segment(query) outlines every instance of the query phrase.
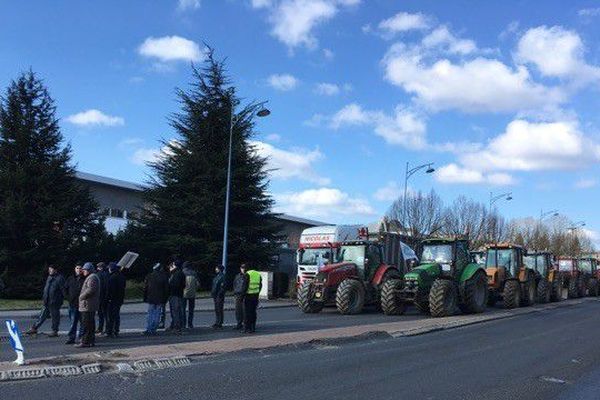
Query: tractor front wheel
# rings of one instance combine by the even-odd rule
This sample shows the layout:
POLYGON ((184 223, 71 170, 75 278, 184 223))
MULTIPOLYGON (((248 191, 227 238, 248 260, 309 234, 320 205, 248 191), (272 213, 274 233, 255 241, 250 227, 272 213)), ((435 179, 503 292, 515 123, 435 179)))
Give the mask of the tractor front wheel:
POLYGON ((381 299, 381 306, 382 310, 385 315, 399 315, 403 314, 406 308, 405 302, 401 300, 400 295, 403 285, 403 280, 394 278, 386 280, 382 285, 380 297, 381 299))
POLYGON ((553 302, 557 302, 562 301, 563 284, 564 284, 562 276, 561 278, 556 278, 553 283, 552 286, 551 301, 553 302))
POLYGON ((460 308, 463 313, 480 313, 484 311, 489 301, 488 298, 488 287, 486 274, 480 271, 476 273, 473 277, 464 283, 463 298, 459 305, 460 308))
POLYGON ((436 317, 445 317, 453 315, 457 305, 458 297, 456 284, 452 280, 438 279, 434 281, 429 294, 429 304, 431 316, 436 317))
POLYGON ((314 301, 314 294, 313 285, 311 281, 304 281, 298 289, 297 299, 298 305, 302 312, 307 313, 319 313, 324 308, 324 303, 319 301, 314 301))
POLYGON ((415 295, 414 304, 418 311, 425 314, 430 314, 429 293, 426 289, 420 288, 418 288, 416 293, 415 295))
POLYGON ((503 302, 504 308, 509 309, 517 308, 520 304, 521 292, 520 282, 515 280, 511 280, 506 282, 504 287, 503 294, 503 302))
POLYGON ((599 293, 599 284, 598 279, 594 278, 593 278, 589 280, 588 285, 588 295, 592 297, 597 297, 599 293))
POLYGON ((526 282, 521 283, 522 289, 521 306, 530 306, 535 303, 536 293, 536 287, 534 279, 529 278, 526 282))
POLYGON ((549 283, 546 279, 542 278, 538 284, 537 289, 537 302, 542 303, 548 303, 550 299, 550 287, 549 283))
POLYGON ((336 293, 336 306, 339 312, 342 314, 348 315, 357 314, 361 312, 363 308, 365 300, 365 289, 360 281, 353 279, 346 279, 339 284, 336 293))

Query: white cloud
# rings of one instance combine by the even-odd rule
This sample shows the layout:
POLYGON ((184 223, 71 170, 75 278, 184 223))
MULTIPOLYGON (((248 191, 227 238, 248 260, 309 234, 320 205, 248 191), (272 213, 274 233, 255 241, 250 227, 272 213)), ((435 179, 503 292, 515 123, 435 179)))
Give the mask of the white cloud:
POLYGON ((359 197, 354 197, 336 188, 320 188, 316 189, 310 189, 303 191, 278 194, 274 195, 277 211, 298 215, 304 215, 310 217, 325 218, 329 218, 333 216, 351 216, 353 219, 361 216, 372 216, 376 214, 375 211, 368 201, 359 197))
POLYGON ((520 38, 515 56, 516 61, 535 65, 543 75, 563 78, 567 77, 579 81, 586 81, 600 79, 600 68, 589 65, 584 60, 585 49, 582 40, 576 32, 567 30, 559 26, 548 27, 540 26, 529 30, 520 38))
MULTIPOLYGON (((397 33, 415 30, 422 30, 430 28, 430 18, 420 13, 413 14, 404 12, 400 12, 393 16, 380 22, 378 26, 380 30, 384 32, 386 36, 390 37, 397 33)), ((370 27, 366 30, 369 31, 370 27)))
POLYGON ((124 125, 124 119, 121 117, 108 115, 96 109, 92 109, 84 111, 69 116, 65 119, 69 122, 76 125, 85 127, 92 126, 105 126, 107 127, 120 126, 124 125))
POLYGON ((589 189, 597 186, 598 185, 598 181, 597 179, 589 178, 583 178, 574 183, 574 187, 577 189, 589 189))
POLYGON ((139 54, 151 58, 158 58, 161 62, 178 61, 199 61, 203 59, 203 55, 199 45, 190 40, 177 36, 167 36, 157 38, 151 37, 147 38, 140 46, 138 49, 139 54))
POLYGON ((400 145, 413 149, 423 149, 426 145, 426 123, 419 115, 407 108, 398 105, 391 116, 381 111, 374 111, 364 110, 359 104, 353 103, 344 107, 332 116, 329 120, 329 127, 337 130, 346 126, 369 126, 373 128, 375 134, 381 137, 389 144, 400 145))
POLYGON ((581 9, 578 11, 578 15, 582 17, 595 17, 600 16, 600 7, 596 8, 589 8, 581 9))
POLYGON ((379 201, 393 201, 397 199, 402 196, 403 190, 396 181, 389 181, 386 185, 376 190, 373 196, 373 198, 379 201))
POLYGON ((477 46, 473 40, 467 39, 461 39, 452 34, 446 26, 438 27, 423 38, 422 45, 426 48, 439 48, 451 54, 457 54, 464 55, 473 53, 478 50, 477 46))
POLYGON ((339 86, 335 84, 329 83, 318 83, 315 87, 315 92, 320 95, 331 96, 333 96, 339 94, 340 90, 339 86))
POLYGON ((289 74, 272 74, 267 80, 268 84, 272 87, 277 90, 284 91, 289 91, 295 89, 299 83, 298 79, 293 76, 289 74))
POLYGON ((433 111, 456 109, 469 113, 484 112, 512 112, 530 109, 556 106, 564 100, 564 96, 559 89, 547 88, 532 81, 526 68, 521 66, 514 69, 495 59, 479 57, 466 61, 454 62, 448 59, 438 59, 429 63, 425 58, 426 54, 421 47, 410 48, 403 44, 396 44, 388 51, 383 61, 386 72, 386 78, 393 84, 401 87, 407 92, 415 95, 415 100, 433 111))
POLYGON ((531 122, 524 120, 514 120, 508 124, 505 132, 494 138, 480 151, 465 154, 459 158, 466 167, 480 171, 507 171, 511 170, 520 171, 572 169, 600 162, 600 146, 579 132, 577 123, 569 121, 549 122, 531 122))
POLYGON ((278 134, 270 134, 266 136, 266 140, 273 142, 279 142, 281 140, 281 136, 278 134))
POLYGON ((309 48, 316 48, 318 41, 313 32, 316 27, 331 19, 339 12, 340 8, 354 6, 359 4, 361 0, 281 0, 277 1, 253 0, 251 5, 255 8, 264 8, 269 9, 269 20, 272 26, 271 34, 280 41, 285 44, 291 49, 301 46, 309 48))
POLYGON ((438 182, 449 184, 486 184, 502 186, 511 185, 515 183, 513 177, 504 173, 485 174, 477 170, 465 168, 453 163, 452 163, 436 169, 435 178, 438 182))
POLYGON ((195 9, 199 9, 201 5, 201 1, 199 0, 178 0, 178 7, 177 7, 179 11, 184 11, 190 9, 194 10, 195 9))
POLYGON ((323 49, 323 54, 325 58, 326 59, 330 61, 334 59, 335 55, 333 51, 329 49, 325 48, 327 49, 323 49))
POLYGON ((161 151, 160 149, 152 148, 140 148, 136 149, 130 159, 133 164, 141 166, 145 166, 148 163, 157 161, 161 151))
POLYGON ((596 249, 600 248, 600 233, 597 231, 591 229, 585 228, 581 228, 581 230, 592 242, 596 249))
POLYGON ((330 183, 330 179, 319 175, 314 169, 315 164, 324 158, 323 154, 317 149, 311 151, 303 149, 285 150, 274 146, 268 143, 257 141, 250 142, 252 144, 259 155, 266 158, 268 164, 267 168, 273 170, 270 174, 272 178, 285 180, 294 178, 303 180, 321 185, 326 185, 330 183))

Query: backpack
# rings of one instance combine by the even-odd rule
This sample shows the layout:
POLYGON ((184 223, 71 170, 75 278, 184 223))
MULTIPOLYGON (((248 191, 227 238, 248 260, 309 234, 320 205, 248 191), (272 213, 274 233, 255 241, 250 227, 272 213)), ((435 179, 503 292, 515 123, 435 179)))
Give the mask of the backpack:
POLYGON ((195 298, 198 287, 198 281, 196 277, 192 275, 186 275, 185 283, 185 287, 183 297, 186 298, 195 298))

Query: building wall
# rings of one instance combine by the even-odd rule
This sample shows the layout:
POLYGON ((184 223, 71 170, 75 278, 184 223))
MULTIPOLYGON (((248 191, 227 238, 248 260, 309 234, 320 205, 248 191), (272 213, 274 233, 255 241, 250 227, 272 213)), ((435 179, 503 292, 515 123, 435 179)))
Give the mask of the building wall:
POLYGON ((88 186, 93 196, 98 203, 100 210, 106 213, 106 219, 105 226, 108 232, 113 234, 124 228, 127 225, 128 219, 132 214, 137 212, 142 205, 142 201, 141 192, 133 190, 117 187, 86 181, 81 181, 88 186))

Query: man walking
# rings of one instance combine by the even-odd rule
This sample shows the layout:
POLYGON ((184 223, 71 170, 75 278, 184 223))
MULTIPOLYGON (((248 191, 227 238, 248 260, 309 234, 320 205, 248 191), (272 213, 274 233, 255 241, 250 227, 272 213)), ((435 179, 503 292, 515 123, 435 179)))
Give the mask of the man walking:
POLYGON ((84 280, 82 273, 82 268, 80 262, 75 266, 74 275, 69 276, 65 284, 64 290, 65 296, 69 304, 69 317, 71 322, 71 326, 68 335, 68 339, 66 344, 74 344, 77 338, 81 336, 82 329, 80 323, 79 302, 79 298, 84 280))
POLYGON ((244 300, 246 293, 248 289, 248 285, 247 264, 243 262, 240 267, 240 271, 234 279, 233 285, 233 289, 235 298, 235 307, 236 325, 235 330, 242 330, 243 326, 244 318, 244 300))
POLYGON ((223 266, 219 265, 214 269, 216 274, 212 281, 211 294, 214 302, 215 316, 215 323, 212 325, 213 329, 221 329, 223 324, 224 318, 224 309, 225 287, 225 275, 223 266))
POLYGON ((171 317, 171 324, 170 329, 175 331, 177 333, 181 333, 183 325, 182 311, 183 303, 183 294, 185 287, 185 276, 181 270, 180 262, 176 261, 170 266, 169 289, 169 305, 171 317))
POLYGON ((108 286, 109 274, 107 266, 104 262, 99 262, 96 266, 97 271, 97 275, 99 279, 100 283, 100 296, 98 312, 98 326, 97 333, 103 333, 105 329, 105 324, 107 319, 108 309, 108 298, 107 300, 108 286))
POLYGON ((95 344, 95 313, 99 310, 100 296, 100 280, 97 274, 96 275, 94 265, 90 262, 88 262, 83 265, 82 272, 85 278, 79 299, 79 311, 81 315, 81 321, 83 328, 83 333, 81 339, 81 343, 77 344, 76 347, 93 347, 95 344))
POLYGON ((262 289, 262 277, 258 271, 251 269, 247 271, 248 279, 248 287, 244 301, 244 333, 254 333, 256 328, 257 312, 258 303, 260 290, 262 289))
POLYGON ((63 290, 64 288, 64 278, 59 274, 58 270, 53 264, 48 267, 48 275, 43 292, 43 307, 37 320, 27 333, 28 334, 37 334, 39 328, 46 320, 49 316, 51 319, 51 333, 47 336, 52 337, 57 337, 60 323, 60 311, 64 298, 63 290))
POLYGON ((196 272, 193 270, 190 262, 186 261, 183 265, 183 272, 185 276, 185 287, 183 295, 183 309, 182 309, 184 318, 183 322, 185 326, 186 315, 187 313, 187 328, 192 329, 194 328, 193 323, 195 304, 197 289, 198 291, 199 281, 196 272))
POLYGON ((107 300, 108 304, 107 310, 108 310, 107 320, 106 335, 110 337, 118 338, 120 330, 120 310, 124 301, 126 285, 126 279, 117 263, 111 262, 108 267, 110 276, 108 282, 107 300))
POLYGON ((153 270, 147 277, 145 281, 144 298, 144 302, 148 303, 147 323, 144 335, 155 335, 160 321, 161 315, 164 309, 164 304, 168 301, 169 281, 168 277, 164 272, 160 264, 156 264, 153 268, 153 270))

